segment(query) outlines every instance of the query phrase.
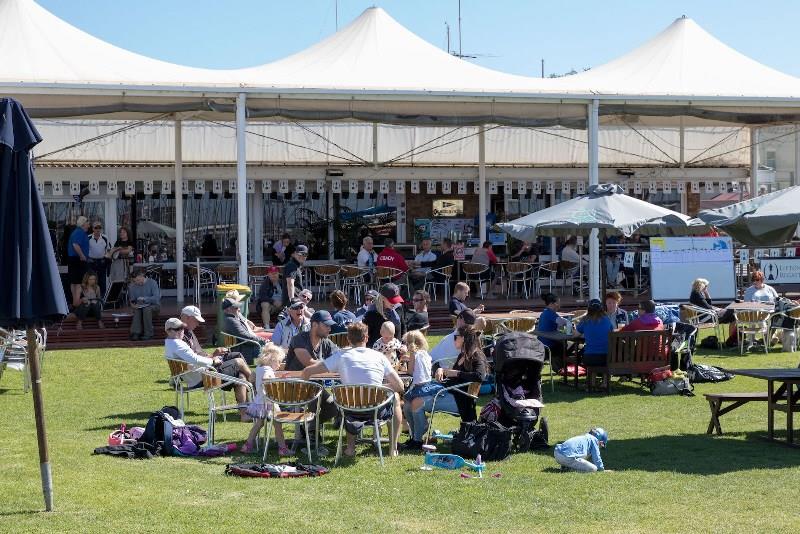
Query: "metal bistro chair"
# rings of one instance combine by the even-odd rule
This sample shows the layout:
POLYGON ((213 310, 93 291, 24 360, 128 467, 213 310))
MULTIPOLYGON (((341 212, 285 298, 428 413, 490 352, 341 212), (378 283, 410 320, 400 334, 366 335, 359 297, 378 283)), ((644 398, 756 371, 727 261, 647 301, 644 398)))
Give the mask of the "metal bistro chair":
MULTIPOLYGON (((574 294, 576 276, 577 278, 579 275, 580 266, 578 263, 567 261, 561 261, 559 265, 562 275, 562 294, 566 294, 567 287, 569 287, 570 295, 574 294)), ((582 280, 578 279, 578 284, 582 283, 582 280)))
MULTIPOLYGON (((406 273, 398 269, 390 267, 378 266, 375 271, 375 278, 377 287, 379 288, 386 283, 395 283, 400 285, 406 277, 406 273)), ((406 284, 407 286, 407 279, 406 284)))
POLYGON ((740 354, 744 354, 745 341, 748 336, 752 336, 754 342, 757 335, 761 335, 763 340, 765 353, 769 354, 770 332, 770 321, 772 313, 765 310, 739 310, 734 313, 737 325, 737 335, 739 343, 740 354))
POLYGON ((145 277, 155 280, 159 288, 161 288, 163 271, 163 266, 159 264, 155 264, 147 267, 144 272, 145 277))
POLYGON ((222 331, 222 340, 223 346, 229 349, 233 349, 249 344, 257 345, 260 351, 262 344, 252 339, 244 338, 222 331))
POLYGON ((426 283, 426 288, 432 296, 434 302, 437 298, 436 286, 442 286, 443 288, 444 303, 450 302, 450 287, 453 265, 449 265, 429 271, 426 283))
POLYGON ((254 396, 252 384, 248 381, 243 379, 222 374, 212 369, 199 369, 203 379, 203 390, 207 393, 209 414, 208 431, 208 444, 213 446, 216 420, 217 413, 222 413, 224 422, 226 421, 225 412, 230 411, 237 411, 247 406, 254 396), (234 403, 230 404, 226 403, 224 387, 229 385, 240 385, 245 386, 247 393, 247 398, 243 404, 234 403), (221 391, 222 403, 217 405, 216 396, 216 391, 221 391))
POLYGON ((252 265, 247 267, 248 277, 248 285, 255 293, 258 289, 266 278, 267 274, 268 266, 266 265, 252 265))
POLYGON ((492 266, 479 263, 470 262, 466 262, 461 265, 461 269, 465 276, 465 281, 468 285, 472 282, 477 284, 480 297, 483 301, 485 293, 484 288, 484 283, 491 283, 491 278, 487 274, 492 266))
POLYGON ((170 370, 170 383, 175 390, 176 396, 176 404, 178 405, 181 419, 184 418, 185 409, 188 409, 190 396, 191 392, 202 392, 203 390, 201 386, 190 387, 186 381, 186 375, 193 372, 188 363, 180 360, 166 359, 170 370))
POLYGON ((559 266, 559 261, 544 263, 539 266, 535 278, 535 293, 540 294, 541 292, 542 280, 547 280, 548 286, 548 291, 552 292, 557 275, 559 266))
POLYGON ((353 265, 343 265, 341 268, 341 287, 343 292, 359 306, 361 305, 362 294, 366 292, 368 285, 367 280, 368 268, 364 268, 353 265))
POLYGON ((506 266, 506 272, 508 277, 507 298, 511 296, 512 288, 516 285, 521 285, 522 290, 521 292, 527 300, 529 297, 528 287, 531 283, 533 279, 532 276, 533 267, 530 263, 514 262, 509 262, 506 266))
POLYGON ((218 284, 234 284, 238 283, 238 266, 234 265, 218 265, 216 269, 218 284))
POLYGON ((337 289, 339 285, 339 280, 340 266, 332 264, 313 266, 313 272, 315 276, 317 285, 317 299, 322 301, 327 294, 332 291, 337 289))
MULTIPOLYGON (((367 414, 371 413, 374 432, 374 440, 379 456, 381 465, 384 465, 380 436, 380 427, 381 423, 378 418, 381 409, 395 402, 395 391, 385 386, 361 384, 357 385, 346 385, 342 384, 332 386, 330 390, 334 403, 339 410, 340 420, 336 455, 334 465, 338 465, 341 454, 345 420, 345 413, 367 414)), ((390 433, 394 432, 394 421, 392 420, 390 433)))
MULTIPOLYGON (((477 400, 479 395, 481 384, 480 382, 468 382, 459 384, 440 389, 434 396, 429 414, 428 427, 426 431, 424 443, 427 445, 431 436, 433 425, 433 418, 436 412, 436 402, 444 395, 451 392, 455 394, 465 395, 476 400, 477 400)), ((440 413, 444 413, 456 417, 460 417, 460 413, 454 413, 440 410, 440 413)), ((451 361, 450 366, 455 362, 455 358, 447 358, 451 361)))
MULTIPOLYGON (((30 389, 32 385, 28 356, 27 338, 25 337, 24 332, 11 330, 9 331, 0 328, 0 380, 2 377, 6 368, 8 368, 19 371, 23 373, 23 392, 27 393, 30 389)), ((37 343, 40 336, 37 331, 37 343)), ((40 352, 40 360, 41 362, 41 350, 40 352)))
MULTIPOLYGON (((323 386, 318 383, 296 379, 273 379, 264 382, 264 392, 266 400, 278 406, 272 418, 265 422, 265 445, 262 461, 266 462, 272 425, 276 423, 299 424, 305 425, 313 421, 316 426, 316 433, 315 450, 319 449, 319 402, 317 402, 323 392, 323 386), (287 412, 286 407, 295 410, 287 412)), ((309 431, 304 431, 309 463, 312 463, 312 451, 309 431)))
POLYGON ((203 293, 212 294, 212 301, 215 288, 217 284, 217 278, 216 273, 212 270, 201 266, 199 269, 193 265, 187 265, 187 279, 192 282, 186 286, 193 287, 195 303, 199 305, 202 301, 203 293))
POLYGON ((717 315, 715 311, 688 304, 682 304, 680 307, 682 320, 700 330, 707 329, 713 329, 714 333, 718 340, 720 349, 722 349, 722 328, 717 315))

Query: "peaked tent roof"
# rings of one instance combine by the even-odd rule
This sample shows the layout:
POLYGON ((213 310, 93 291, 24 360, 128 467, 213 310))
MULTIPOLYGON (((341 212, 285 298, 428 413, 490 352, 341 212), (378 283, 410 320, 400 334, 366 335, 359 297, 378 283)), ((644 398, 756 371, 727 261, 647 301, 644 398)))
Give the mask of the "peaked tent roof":
POLYGON ((553 90, 573 93, 607 95, 647 96, 671 96, 729 98, 749 97, 764 98, 800 98, 800 79, 763 65, 728 46, 703 29, 693 20, 684 16, 675 20, 670 26, 637 48, 609 62, 578 74, 556 79, 552 86, 553 90))

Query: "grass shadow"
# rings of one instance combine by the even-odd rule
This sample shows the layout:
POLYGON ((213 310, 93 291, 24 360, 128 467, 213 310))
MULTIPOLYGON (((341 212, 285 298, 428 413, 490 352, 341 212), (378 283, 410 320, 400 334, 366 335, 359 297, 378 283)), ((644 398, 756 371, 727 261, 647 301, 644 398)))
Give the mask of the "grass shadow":
POLYGON ((651 472, 675 472, 687 474, 714 475, 756 469, 779 469, 797 466, 796 452, 777 443, 765 442, 761 433, 730 433, 725 436, 711 436, 704 434, 692 434, 664 435, 630 439, 613 440, 603 454, 605 463, 611 468, 617 470, 635 470, 651 472), (731 438, 745 436, 744 440, 731 438))
POLYGON ((43 510, 19 510, 15 511, 0 511, 0 517, 10 516, 29 515, 37 515, 42 513, 46 513, 51 514, 43 510))

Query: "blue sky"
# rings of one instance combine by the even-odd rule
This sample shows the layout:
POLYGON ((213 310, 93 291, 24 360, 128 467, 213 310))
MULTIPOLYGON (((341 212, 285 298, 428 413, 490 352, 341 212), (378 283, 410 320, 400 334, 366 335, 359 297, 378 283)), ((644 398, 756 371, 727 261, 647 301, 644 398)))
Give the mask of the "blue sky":
MULTIPOLYGON (((797 22, 800 17, 800 1, 695 0, 691 1, 574 0, 567 2, 528 0, 462 0, 463 53, 483 54, 472 61, 491 68, 519 74, 539 76, 541 58, 545 59, 545 73, 559 73, 599 65, 637 46, 684 14, 695 19, 701 26, 732 47, 764 64, 799 77, 797 22)), ((302 49, 335 31, 335 0, 136 0, 38 0, 41 5, 72 24, 104 40, 142 54, 177 63, 208 68, 234 68, 263 64, 302 49)), ((406 27, 435 45, 445 48, 445 21, 450 24, 453 43, 457 43, 458 0, 338 0, 340 28, 373 4, 381 7, 406 27)))

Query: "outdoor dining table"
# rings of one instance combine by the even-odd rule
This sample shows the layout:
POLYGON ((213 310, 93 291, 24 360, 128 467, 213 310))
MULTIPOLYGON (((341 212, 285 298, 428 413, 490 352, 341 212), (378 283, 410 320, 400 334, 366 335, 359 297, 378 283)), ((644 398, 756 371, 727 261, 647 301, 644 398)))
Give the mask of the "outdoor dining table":
POLYGON ((767 381, 768 407, 768 439, 775 441, 780 441, 775 438, 775 411, 786 412, 787 426, 786 444, 795 445, 793 437, 793 412, 800 412, 800 407, 798 403, 800 396, 798 389, 800 385, 800 368, 773 368, 771 369, 725 369, 737 375, 760 379, 767 381), (776 383, 779 384, 776 390, 776 383))
MULTIPOLYGON (((309 381, 322 383, 326 388, 341 382, 341 378, 339 373, 331 372, 326 372, 313 375, 309 378, 309 381)), ((302 379, 303 371, 275 371, 276 378, 283 379, 302 379)), ((401 373, 399 375, 402 381, 407 385, 414 378, 410 375, 401 373)))
POLYGON ((728 309, 736 311, 751 310, 755 310, 774 311, 774 304, 765 302, 732 302, 724 309, 728 309))

